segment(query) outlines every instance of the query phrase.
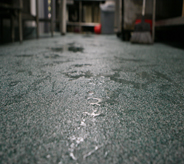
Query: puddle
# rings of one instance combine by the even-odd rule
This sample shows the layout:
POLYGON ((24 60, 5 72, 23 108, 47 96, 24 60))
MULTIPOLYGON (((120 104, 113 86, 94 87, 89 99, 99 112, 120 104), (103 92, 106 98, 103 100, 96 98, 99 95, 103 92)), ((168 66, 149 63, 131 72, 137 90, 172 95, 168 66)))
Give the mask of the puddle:
POLYGON ((14 81, 9 84, 10 87, 15 86, 19 83, 21 82, 19 81, 14 81))
POLYGON ((139 89, 146 89, 148 86, 150 84, 156 81, 154 79, 152 76, 145 72, 141 72, 136 74, 137 75, 139 80, 145 79, 148 81, 146 82, 135 82, 135 79, 129 80, 123 79, 119 77, 121 77, 119 73, 120 72, 116 72, 112 75, 103 75, 106 77, 110 78, 110 80, 111 80, 124 85, 124 84, 127 85, 131 85, 134 87, 132 88, 139 89))
POLYGON ((86 38, 92 38, 94 36, 91 34, 84 34, 83 37, 86 38))
POLYGON ((28 75, 31 76, 33 75, 32 71, 28 71, 28 75))
POLYGON ((49 58, 54 59, 60 58, 61 56, 57 54, 53 54, 49 55, 44 55, 45 58, 49 58))
POLYGON ((173 82, 172 81, 168 76, 157 71, 155 71, 155 74, 158 79, 161 78, 162 78, 169 81, 169 82, 173 82))
POLYGON ((63 50, 63 48, 61 47, 57 47, 59 48, 49 48, 53 51, 58 52, 62 52, 63 50))
POLYGON ((68 51, 75 52, 73 53, 79 52, 83 52, 84 48, 80 47, 70 46, 69 48, 68 46, 68 51))
POLYGON ((80 71, 81 72, 74 71, 73 72, 65 73, 66 76, 73 79, 77 79, 82 77, 89 78, 93 76, 93 74, 89 71, 84 72, 80 71))
POLYGON ((50 67, 62 64, 67 63, 72 61, 68 60, 65 60, 67 61, 54 61, 51 63, 47 63, 43 65, 40 66, 40 68, 45 67, 50 67))
POLYGON ((167 91, 167 90, 171 89, 172 85, 166 84, 164 84, 158 87, 158 88, 163 91, 167 91))
POLYGON ((155 67, 159 65, 154 64, 147 64, 145 65, 141 65, 138 67, 155 67))
POLYGON ((14 63, 18 66, 21 66, 22 62, 23 61, 18 61, 14 63))
POLYGON ((71 60, 68 60, 64 61, 53 61, 53 63, 57 64, 61 64, 69 62, 71 62, 71 60))
POLYGON ((28 55, 24 54, 22 55, 14 55, 17 57, 32 57, 36 55, 28 55))
POLYGON ((16 70, 17 75, 19 73, 27 72, 25 71, 27 70, 16 70))
POLYGON ((120 72, 116 72, 112 75, 104 75, 105 77, 109 77, 110 79, 111 80, 116 82, 119 83, 127 85, 131 85, 134 87, 132 88, 139 89, 147 89, 148 85, 152 83, 156 82, 156 79, 161 79, 159 78, 163 79, 167 80, 167 81, 175 84, 176 86, 177 84, 173 82, 173 80, 166 75, 156 71, 153 72, 155 73, 150 74, 146 72, 142 71, 144 72, 140 72, 136 73, 136 75, 139 81, 140 80, 144 80, 144 82, 136 82, 135 79, 129 80, 123 79, 119 77, 121 77, 119 73, 120 72))
POLYGON ((50 50, 56 52, 61 52, 68 51, 76 53, 77 52, 83 52, 84 48, 79 46, 74 46, 75 43, 67 43, 69 44, 60 47, 56 47, 48 48, 50 50))
POLYGON ((151 79, 150 73, 149 75, 147 72, 139 72, 141 73, 136 73, 137 76, 142 79, 149 79, 147 80, 151 79))
POLYGON ((71 65, 74 67, 80 67, 89 66, 93 66, 90 64, 77 64, 75 65, 71 65))
POLYGON ((163 102, 167 102, 173 104, 180 104, 181 101, 176 97, 175 96, 163 93, 161 93, 156 96, 160 98, 158 99, 165 101, 163 102))
POLYGON ((119 83, 129 85, 133 85, 133 88, 140 89, 146 89, 148 84, 151 82, 145 83, 140 83, 136 82, 123 79, 118 78, 116 74, 115 74, 111 76, 107 76, 111 78, 109 79, 119 83))
POLYGON ((114 58, 120 61, 134 62, 142 62, 146 60, 136 59, 127 59, 129 58, 125 59, 127 58, 123 58, 115 56, 114 57, 114 58))
POLYGON ((68 43, 67 45, 74 46, 75 44, 75 42, 70 42, 72 43, 68 43))
POLYGON ((135 72, 135 70, 131 68, 127 68, 122 67, 118 68, 112 69, 113 72, 135 72))
POLYGON ((30 76, 34 75, 33 74, 32 71, 20 70, 16 70, 16 74, 22 73, 26 73, 30 76))
POLYGON ((5 106, 11 105, 15 103, 21 103, 19 102, 23 101, 24 97, 25 97, 26 93, 24 94, 18 94, 13 96, 6 100, 8 101, 5 102, 5 106))

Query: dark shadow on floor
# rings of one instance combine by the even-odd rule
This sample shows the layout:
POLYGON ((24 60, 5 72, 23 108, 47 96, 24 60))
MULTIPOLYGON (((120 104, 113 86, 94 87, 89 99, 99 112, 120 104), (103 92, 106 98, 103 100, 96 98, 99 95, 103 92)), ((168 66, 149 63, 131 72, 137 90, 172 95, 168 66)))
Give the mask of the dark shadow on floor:
POLYGON ((156 28, 155 38, 156 42, 157 42, 168 45, 172 47, 182 49, 184 50, 184 26, 182 25, 180 26, 171 26, 156 28))
POLYGON ((168 45, 172 47, 184 50, 184 42, 160 42, 160 43, 168 45))

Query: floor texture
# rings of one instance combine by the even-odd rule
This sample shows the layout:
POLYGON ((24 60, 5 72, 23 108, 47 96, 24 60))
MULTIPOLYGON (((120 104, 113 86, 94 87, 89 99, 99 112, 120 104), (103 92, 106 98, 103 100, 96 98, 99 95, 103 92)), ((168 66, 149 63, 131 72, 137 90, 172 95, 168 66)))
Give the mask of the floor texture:
POLYGON ((55 35, 57 36, 36 40, 24 41, 21 45, 18 43, 0 46, 0 155, 0 163, 36 163, 45 164, 49 163, 66 164, 99 164, 150 163, 154 164, 163 163, 184 163, 184 51, 180 49, 175 48, 162 44, 156 43, 150 46, 146 45, 133 45, 128 42, 123 42, 114 36, 80 35, 68 34, 64 36, 55 35))

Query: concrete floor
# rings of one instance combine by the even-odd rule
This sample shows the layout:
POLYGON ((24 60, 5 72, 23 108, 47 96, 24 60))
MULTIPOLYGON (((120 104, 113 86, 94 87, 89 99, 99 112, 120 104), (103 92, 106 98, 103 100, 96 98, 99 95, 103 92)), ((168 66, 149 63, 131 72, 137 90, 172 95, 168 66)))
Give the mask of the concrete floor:
POLYGON ((0 47, 0 159, 0 163, 29 163, 86 164, 111 163, 115 164, 130 163, 184 163, 184 52, 183 50, 156 43, 150 46, 146 45, 133 45, 128 42, 123 42, 114 36, 80 35, 68 34, 65 36, 56 36, 43 39, 25 41, 20 45, 17 43, 6 45, 0 47))

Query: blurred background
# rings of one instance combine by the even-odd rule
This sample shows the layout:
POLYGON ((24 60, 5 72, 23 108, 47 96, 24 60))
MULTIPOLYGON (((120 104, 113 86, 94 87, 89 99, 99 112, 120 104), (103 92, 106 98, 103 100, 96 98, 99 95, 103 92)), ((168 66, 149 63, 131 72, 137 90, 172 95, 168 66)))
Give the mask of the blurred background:
MULTIPOLYGON (((55 32, 61 32, 62 35, 68 32, 77 33, 85 33, 108 34, 115 34, 124 41, 129 41, 137 19, 141 19, 142 4, 142 0, 66 0, 7 0, 0 0, 0 36, 1 44, 13 41, 21 41, 25 39, 38 38, 50 32, 52 37, 55 32)), ((147 0, 146 3, 145 14, 145 18, 150 24, 152 36, 157 41, 174 41, 183 42, 184 34, 184 0, 169 0, 171 1, 164 0, 160 1, 152 0, 147 0)))
POLYGON ((143 0, 6 0, 0 0, 0 128, 0 163, 39 163, 48 164, 52 163, 63 164, 101 164, 152 163, 156 164, 169 163, 184 164, 184 57, 184 0, 146 0, 144 23, 141 25, 142 16, 143 0), (131 44, 133 36, 139 37, 142 44, 141 39, 147 39, 149 34, 149 45, 131 44), (146 25, 146 29, 140 30, 139 26, 146 25))

